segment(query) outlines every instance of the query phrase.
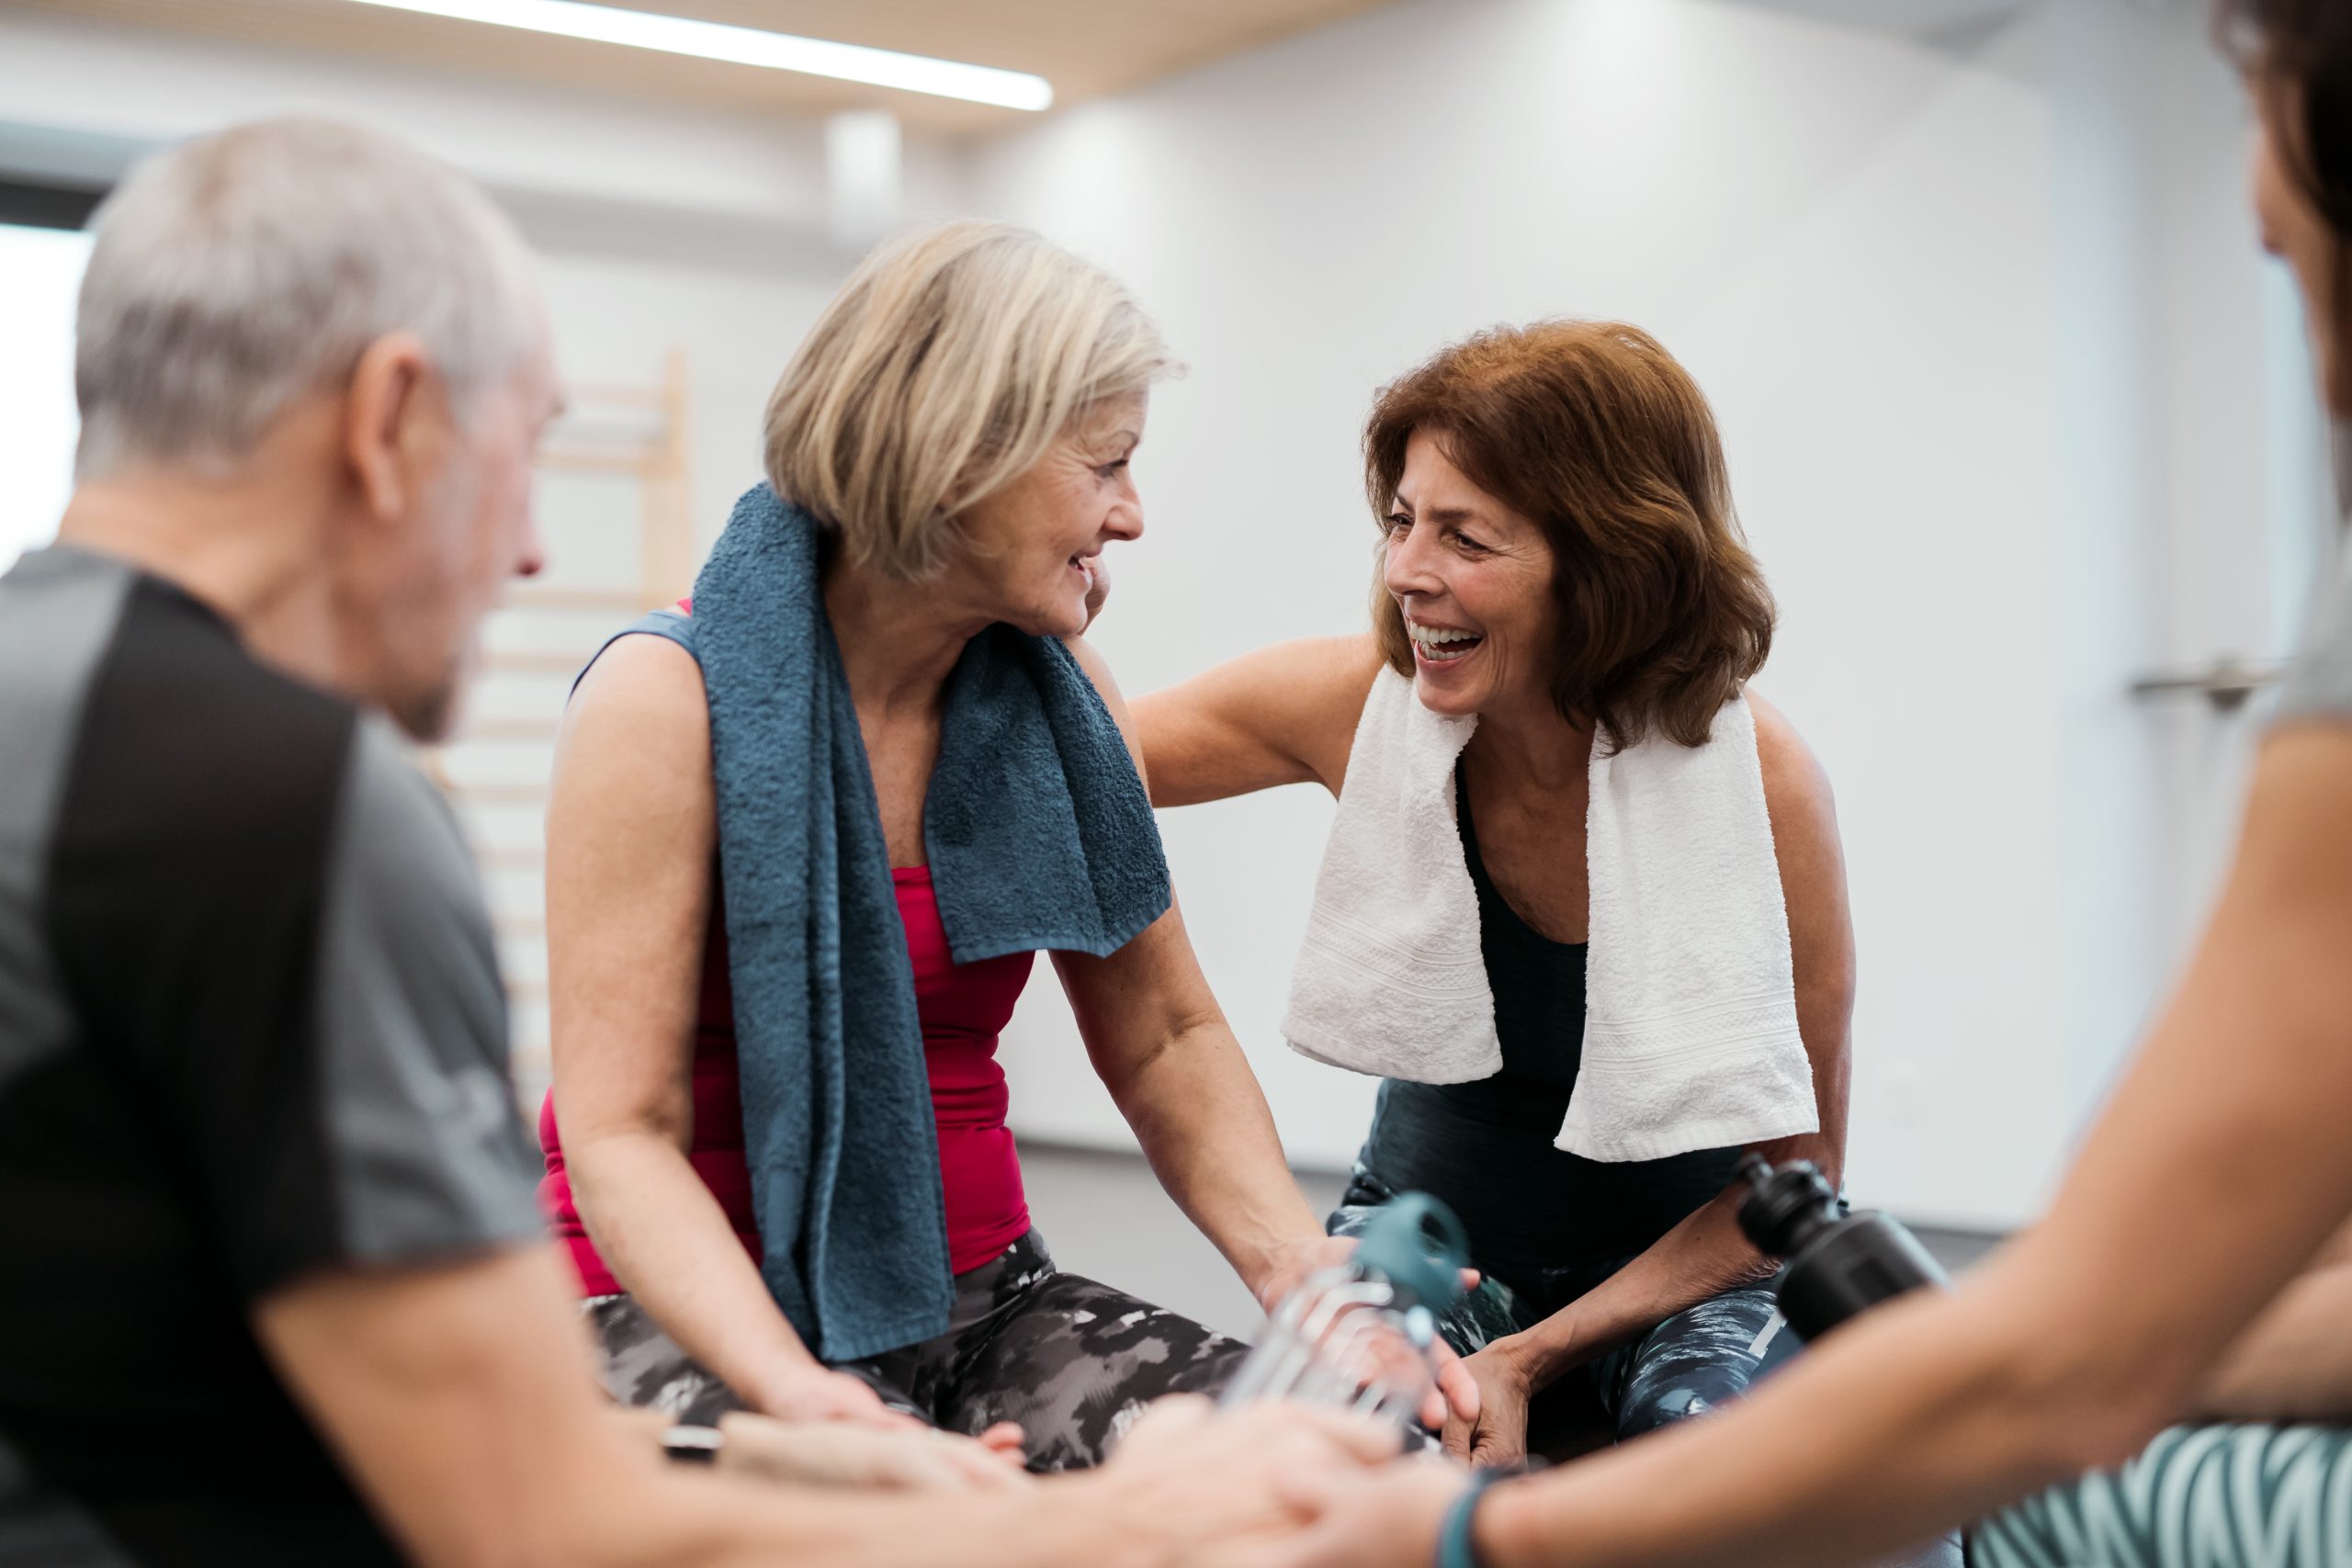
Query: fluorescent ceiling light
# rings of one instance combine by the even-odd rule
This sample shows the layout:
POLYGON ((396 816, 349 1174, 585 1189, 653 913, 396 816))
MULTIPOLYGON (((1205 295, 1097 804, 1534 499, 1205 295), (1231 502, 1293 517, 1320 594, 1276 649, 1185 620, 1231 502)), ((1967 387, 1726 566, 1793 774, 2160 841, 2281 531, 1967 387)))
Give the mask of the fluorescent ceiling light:
POLYGON ((361 4, 737 63, 754 65, 1026 110, 1044 110, 1054 102, 1050 83, 1037 75, 696 19, 628 10, 571 0, 354 0, 361 4))

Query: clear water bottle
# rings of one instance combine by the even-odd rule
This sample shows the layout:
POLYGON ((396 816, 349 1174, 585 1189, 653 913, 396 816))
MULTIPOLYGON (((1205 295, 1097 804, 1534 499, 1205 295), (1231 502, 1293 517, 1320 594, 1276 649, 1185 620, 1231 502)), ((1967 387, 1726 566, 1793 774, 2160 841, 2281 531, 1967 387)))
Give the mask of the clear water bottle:
POLYGON ((1948 1282, 1941 1269, 1905 1227, 1890 1216, 1875 1212, 1842 1213, 1834 1190, 1811 1163, 1798 1160, 1776 1168, 1752 1152, 1742 1159, 1737 1173, 1751 1190, 1737 1215, 1743 1231, 1760 1252, 1788 1261, 1777 1292, 1781 1314, 1803 1340, 1810 1342, 1860 1313, 1914 1289, 1941 1287, 1948 1282))
POLYGON ((1426 1194, 1406 1192, 1382 1207, 1360 1234, 1357 1247, 1346 1263, 1314 1274, 1277 1304, 1268 1327, 1220 1398, 1226 1408, 1272 1398, 1353 1410, 1408 1426, 1414 1425, 1434 1383, 1437 1318, 1464 1296, 1462 1275, 1468 1261, 1467 1238, 1457 1218, 1441 1201, 1426 1194))

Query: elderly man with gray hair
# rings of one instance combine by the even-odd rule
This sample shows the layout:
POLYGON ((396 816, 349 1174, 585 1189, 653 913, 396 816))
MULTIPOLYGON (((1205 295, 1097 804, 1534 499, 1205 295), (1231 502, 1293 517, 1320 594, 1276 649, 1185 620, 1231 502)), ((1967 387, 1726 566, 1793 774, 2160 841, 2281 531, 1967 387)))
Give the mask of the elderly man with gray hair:
POLYGON ((279 121, 209 135, 142 165, 105 207, 79 310, 79 481, 58 537, 0 580, 0 1562, 45 1563, 1102 1563, 1170 1562, 1223 1531, 1276 1527, 1290 1516, 1274 1477, 1381 1453, 1370 1430, 1291 1413, 1209 1418, 1195 1405, 1147 1423, 1099 1476, 1034 1485, 933 1434, 825 1434, 831 1457, 865 1446, 868 1472, 962 1483, 912 1501, 786 1493, 664 1468, 645 1428, 599 1405, 582 1330, 532 1202, 535 1162, 506 1091, 504 1004, 477 881, 446 807, 400 750, 447 727, 480 621, 508 580, 541 564, 529 506, 534 446, 558 407, 548 332, 522 243, 479 190, 384 137, 320 121, 279 121))

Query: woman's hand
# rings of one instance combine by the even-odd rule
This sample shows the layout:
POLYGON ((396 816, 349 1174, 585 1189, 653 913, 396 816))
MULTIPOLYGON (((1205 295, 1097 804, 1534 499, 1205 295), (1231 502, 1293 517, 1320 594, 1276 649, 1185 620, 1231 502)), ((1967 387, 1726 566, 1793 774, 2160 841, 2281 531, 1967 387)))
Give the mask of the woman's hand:
POLYGON ((1031 1484, 1017 1446, 1009 1450, 958 1435, 928 1429, 911 1421, 899 1428, 843 1424, 840 1421, 788 1423, 747 1412, 732 1412, 718 1421, 724 1438, 717 1465, 721 1471, 783 1483, 912 1491, 1009 1490, 1031 1484))
POLYGON ((1518 1463, 1525 1459, 1529 1405, 1533 1390, 1529 1371, 1505 1341, 1498 1341, 1478 1350, 1458 1363, 1458 1369, 1474 1383, 1478 1401, 1468 1417, 1455 1413, 1446 1420, 1442 1440, 1446 1451, 1476 1466, 1498 1466, 1518 1463))
POLYGON ((780 1421, 797 1423, 842 1422, 888 1428, 929 1429, 923 1422, 910 1415, 890 1409, 870 1385, 855 1377, 811 1362, 793 1368, 747 1392, 747 1398, 756 1412, 780 1421))
POLYGON ((916 1416, 890 1408, 869 1384, 851 1374, 835 1371, 814 1362, 789 1370, 756 1391, 750 1400, 757 1415, 791 1426, 830 1428, 846 1445, 842 1463, 864 1462, 871 1454, 850 1431, 873 1431, 899 1438, 911 1434, 971 1450, 973 1462, 1007 1463, 1019 1470, 1025 1462, 1025 1437, 1017 1423, 1001 1422, 974 1438, 938 1431, 916 1416))
POLYGON ((1318 1232, 1272 1248, 1250 1283, 1261 1308, 1271 1315, 1286 1298, 1317 1272, 1345 1265, 1357 1247, 1354 1238, 1324 1235, 1318 1232))
MULTIPOLYGON (((1287 1296, 1317 1273, 1346 1265, 1358 1245, 1355 1238, 1317 1235, 1301 1238, 1274 1250, 1251 1284, 1263 1310, 1272 1315, 1287 1296)), ((1452 1348, 1441 1338, 1430 1347, 1436 1386, 1418 1415, 1422 1425, 1432 1430, 1478 1417, 1480 1391, 1452 1348)), ((1463 1270, 1464 1292, 1476 1289, 1481 1278, 1476 1269, 1463 1270)))

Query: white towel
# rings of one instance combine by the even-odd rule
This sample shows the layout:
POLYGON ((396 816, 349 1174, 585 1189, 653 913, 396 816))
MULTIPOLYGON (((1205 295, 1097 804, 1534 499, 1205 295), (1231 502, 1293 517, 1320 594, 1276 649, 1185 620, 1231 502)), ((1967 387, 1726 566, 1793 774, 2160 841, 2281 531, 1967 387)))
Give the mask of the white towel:
POLYGON ((1453 768, 1477 721, 1434 715, 1419 701, 1410 680, 1385 668, 1375 681, 1359 720, 1283 1028, 1286 1040, 1302 1054, 1352 1071, 1431 1083, 1466 1082, 1493 1076, 1503 1065, 1480 944, 1476 901, 1454 815, 1453 768))
MULTIPOLYGON (((1587 841, 1590 907, 1587 1010, 1581 1064, 1557 1146, 1594 1159, 1631 1162, 1816 1131, 1810 1066, 1797 1026, 1788 926, 1748 704, 1737 696, 1719 713, 1709 744, 1691 750, 1657 738, 1590 762, 1587 841)), ((1355 1071, 1435 1084, 1489 1077, 1503 1066, 1480 946, 1477 906, 1454 813, 1453 768, 1476 720, 1436 716, 1420 705, 1410 679, 1383 670, 1362 714, 1293 986, 1283 1034, 1303 1055, 1355 1071)))

